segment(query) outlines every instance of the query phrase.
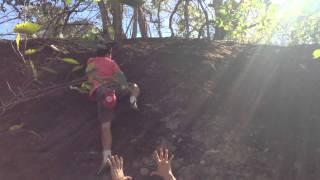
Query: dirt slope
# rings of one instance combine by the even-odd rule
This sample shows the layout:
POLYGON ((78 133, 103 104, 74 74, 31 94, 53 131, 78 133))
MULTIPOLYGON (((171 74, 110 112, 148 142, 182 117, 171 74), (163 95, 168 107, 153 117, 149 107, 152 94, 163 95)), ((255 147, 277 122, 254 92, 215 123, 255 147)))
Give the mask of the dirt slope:
MULTIPOLYGON (((157 179, 142 175, 144 171, 151 171, 154 167, 151 158, 152 151, 159 145, 166 145, 176 156, 173 166, 178 179, 189 180, 275 180, 308 180, 319 179, 320 147, 319 114, 320 96, 318 91, 320 87, 320 63, 311 59, 311 52, 316 46, 281 47, 236 45, 232 43, 172 40, 151 40, 147 41, 128 42, 114 50, 114 56, 131 81, 137 82, 141 86, 140 113, 133 112, 128 108, 126 100, 122 102, 117 110, 117 119, 113 124, 114 146, 113 151, 124 156, 126 172, 136 179, 157 179)), ((8 111, 0 117, 0 179, 13 180, 19 179, 32 180, 73 180, 103 179, 94 175, 100 163, 99 125, 96 119, 96 105, 88 100, 85 96, 63 89, 47 96, 23 103, 8 111), (23 128, 13 131, 8 130, 11 126, 24 123, 23 128)), ((1 66, 0 99, 10 99, 12 92, 8 90, 7 81, 12 85, 12 89, 16 92, 19 85, 31 78, 18 69, 20 62, 11 50, 9 43, 1 43, 0 48, 1 66)), ((79 77, 81 73, 70 73, 70 67, 49 59, 58 55, 48 50, 32 58, 39 64, 46 64, 59 70, 59 76, 41 72, 40 80, 44 83, 27 86, 43 87, 55 83, 59 83, 79 77)), ((72 56, 83 62, 93 54, 78 47, 70 50, 72 56)))

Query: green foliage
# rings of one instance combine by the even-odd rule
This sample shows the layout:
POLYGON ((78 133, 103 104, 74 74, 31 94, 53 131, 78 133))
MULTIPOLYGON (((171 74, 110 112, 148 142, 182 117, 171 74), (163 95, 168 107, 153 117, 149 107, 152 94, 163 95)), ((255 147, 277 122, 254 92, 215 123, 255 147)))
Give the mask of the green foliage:
POLYGON ((288 35, 290 39, 290 44, 301 44, 320 43, 320 15, 312 15, 314 16, 310 16, 299 18, 299 21, 296 21, 291 24, 293 25, 287 25, 291 27, 288 31, 288 35))
MULTIPOLYGON (((200 28, 205 22, 205 17, 202 11, 199 7, 193 5, 191 1, 189 7, 188 5, 189 17, 189 23, 190 33, 191 31, 190 37, 196 37, 197 33, 200 29, 200 28)), ((179 36, 183 36, 185 34, 186 24, 185 26, 184 11, 184 7, 181 6, 177 13, 179 16, 180 17, 177 22, 177 33, 179 36)))
MULTIPOLYGON (((287 7, 277 6, 275 1, 269 0, 219 0, 207 1, 189 0, 190 5, 188 6, 190 38, 195 38, 199 35, 205 36, 204 31, 206 27, 206 17, 202 8, 208 13, 209 34, 216 32, 224 39, 250 43, 263 43, 280 42, 285 41, 289 44, 316 43, 320 43, 320 12, 316 13, 318 0, 299 1, 293 1, 291 5, 287 7), (199 2, 205 5, 202 7, 199 2)), ((18 51, 22 48, 20 41, 20 35, 24 37, 31 35, 35 35, 47 38, 55 38, 59 37, 68 38, 80 38, 88 40, 97 40, 102 39, 100 25, 96 26, 97 22, 101 20, 101 14, 94 12, 97 8, 97 4, 100 0, 58 0, 60 1, 45 1, 49 3, 38 3, 33 6, 27 6, 23 7, 23 15, 20 19, 23 23, 17 24, 13 31, 19 34, 16 39, 18 51)), ((178 0, 173 1, 165 0, 101 0, 105 2, 105 5, 109 13, 108 24, 109 37, 114 40, 115 33, 113 27, 114 14, 111 5, 114 3, 121 3, 125 4, 122 16, 123 31, 128 30, 128 37, 133 28, 127 26, 132 16, 132 6, 142 5, 143 15, 148 20, 146 25, 150 30, 150 34, 154 35, 155 31, 154 27, 160 26, 160 31, 162 31, 168 28, 168 18, 171 14, 178 0), (158 9, 161 12, 158 19, 158 9), (131 11, 126 10, 128 5, 131 11)), ((173 17, 173 21, 174 34, 178 36, 182 36, 186 35, 186 30, 184 6, 185 2, 183 0, 173 17)), ((36 53, 36 51, 23 49, 25 54, 30 55, 36 53)), ((169 33, 159 32, 165 36, 169 33)))
POLYGON ((313 54, 313 58, 316 59, 320 59, 320 49, 318 49, 314 51, 313 54))
POLYGON ((99 40, 97 39, 101 38, 101 34, 100 30, 96 27, 90 29, 85 33, 83 34, 81 38, 87 40, 99 40))
POLYGON ((20 42, 21 38, 20 33, 17 33, 16 40, 15 38, 16 42, 17 49, 19 52, 20 48, 20 42))
POLYGON ((25 23, 21 23, 16 25, 14 28, 14 32, 17 33, 16 40, 17 49, 21 55, 21 57, 24 63, 31 68, 34 80, 38 80, 38 73, 36 68, 32 60, 25 61, 25 59, 23 55, 21 54, 20 47, 21 35, 19 34, 24 34, 25 40, 24 49, 25 51, 24 52, 25 55, 31 55, 41 50, 42 49, 31 49, 25 50, 26 48, 27 44, 27 35, 31 35, 35 33, 40 29, 40 25, 34 23, 26 22, 25 23))
POLYGON ((43 50, 44 47, 39 47, 41 48, 33 49, 34 48, 25 50, 24 54, 26 55, 30 55, 28 56, 33 55, 43 50))
POLYGON ((87 81, 86 81, 82 83, 79 89, 80 93, 89 93, 91 89, 91 84, 87 81))
POLYGON ((80 63, 76 60, 72 58, 62 58, 62 61, 69 64, 76 65, 80 65, 80 63))
POLYGON ((71 5, 72 4, 72 0, 65 0, 65 2, 67 5, 71 5))
POLYGON ((31 35, 39 31, 41 27, 39 24, 29 22, 25 22, 23 23, 17 24, 14 28, 13 32, 18 33, 24 34, 31 35))
POLYGON ((32 55, 38 52, 37 49, 28 49, 23 53, 26 55, 32 55))
POLYGON ((266 25, 267 23, 273 15, 273 9, 266 4, 263 0, 259 0, 243 1, 239 4, 234 2, 234 0, 226 0, 218 9, 214 23, 215 27, 223 28, 226 32, 227 36, 226 38, 242 42, 254 42, 259 40, 264 37, 264 33, 270 25, 266 25))

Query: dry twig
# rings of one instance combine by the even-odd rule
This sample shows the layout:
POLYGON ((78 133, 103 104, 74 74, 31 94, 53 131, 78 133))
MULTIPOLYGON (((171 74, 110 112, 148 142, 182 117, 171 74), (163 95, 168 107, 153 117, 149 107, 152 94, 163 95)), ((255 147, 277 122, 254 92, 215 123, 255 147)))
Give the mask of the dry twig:
POLYGON ((76 85, 84 81, 84 78, 80 78, 69 82, 58 84, 57 84, 43 88, 37 89, 33 89, 24 92, 24 96, 20 97, 19 96, 15 96, 12 98, 7 102, 1 102, 0 110, 1 109, 2 109, 2 113, 0 113, 0 117, 2 115, 10 109, 11 109, 17 105, 29 101, 47 96, 55 93, 59 91, 63 90, 67 88, 71 85, 76 85))
POLYGON ((6 83, 10 92, 15 96, 17 96, 17 95, 13 90, 11 87, 11 86, 7 80, 6 83))

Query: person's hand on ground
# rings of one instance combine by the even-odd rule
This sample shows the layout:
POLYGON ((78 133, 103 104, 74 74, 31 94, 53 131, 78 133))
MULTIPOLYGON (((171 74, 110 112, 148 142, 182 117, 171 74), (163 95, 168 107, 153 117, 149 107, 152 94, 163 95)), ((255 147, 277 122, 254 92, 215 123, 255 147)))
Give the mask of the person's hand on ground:
POLYGON ((132 177, 128 176, 125 176, 123 170, 123 158, 120 156, 119 158, 116 154, 115 156, 111 156, 110 159, 107 160, 107 162, 110 167, 112 180, 132 180, 132 177))
POLYGON ((175 178, 172 172, 171 166, 171 162, 174 156, 172 155, 169 159, 169 156, 168 149, 163 150, 161 147, 159 151, 156 150, 154 153, 154 158, 156 162, 157 166, 157 170, 152 172, 150 176, 157 175, 161 177, 165 180, 175 180, 175 178))

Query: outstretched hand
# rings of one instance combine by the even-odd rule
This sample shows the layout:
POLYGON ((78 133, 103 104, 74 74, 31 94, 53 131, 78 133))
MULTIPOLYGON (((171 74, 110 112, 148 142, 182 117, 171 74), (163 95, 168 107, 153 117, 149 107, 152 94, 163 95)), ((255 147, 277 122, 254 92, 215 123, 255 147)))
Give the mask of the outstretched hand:
POLYGON ((150 176, 157 175, 161 177, 165 180, 175 180, 175 178, 172 172, 171 166, 171 162, 174 156, 175 155, 171 155, 170 159, 168 149, 163 150, 161 147, 158 152, 157 149, 154 153, 154 158, 156 162, 157 166, 157 170, 152 172, 150 176))
POLYGON ((115 156, 111 156, 107 161, 110 167, 112 180, 132 180, 132 177, 128 176, 125 176, 123 170, 123 158, 120 156, 119 158, 116 154, 115 156))

